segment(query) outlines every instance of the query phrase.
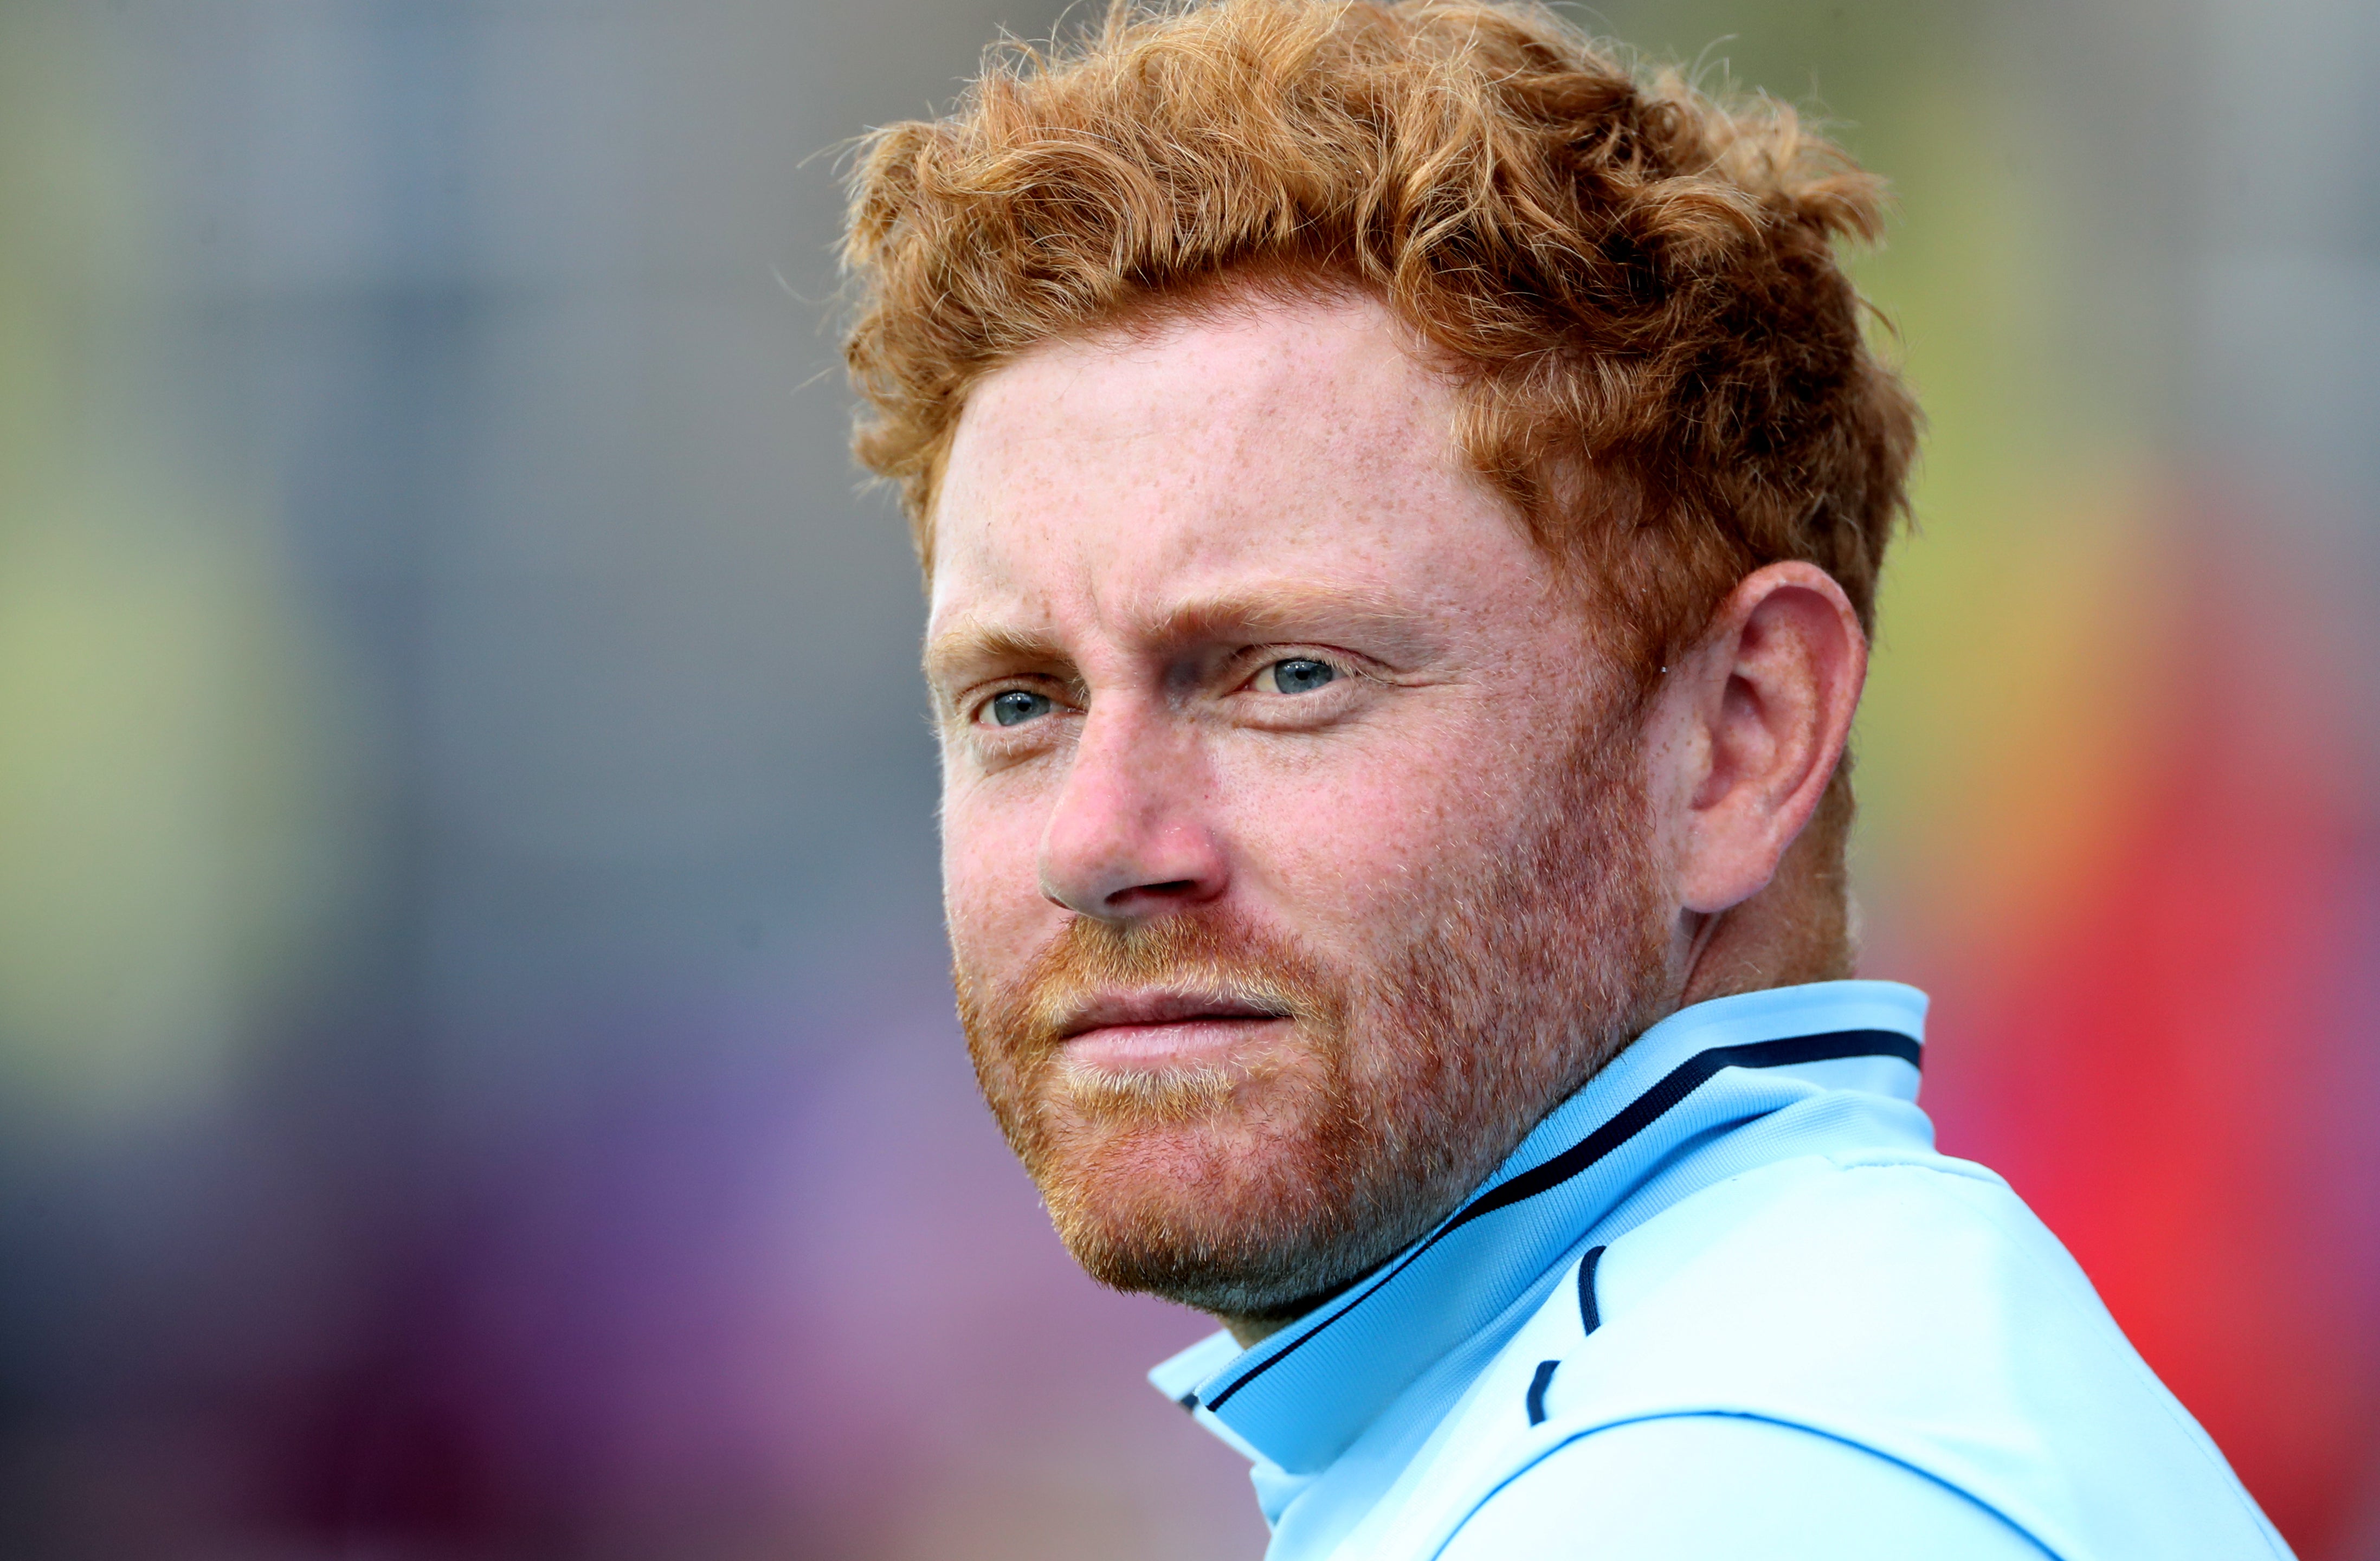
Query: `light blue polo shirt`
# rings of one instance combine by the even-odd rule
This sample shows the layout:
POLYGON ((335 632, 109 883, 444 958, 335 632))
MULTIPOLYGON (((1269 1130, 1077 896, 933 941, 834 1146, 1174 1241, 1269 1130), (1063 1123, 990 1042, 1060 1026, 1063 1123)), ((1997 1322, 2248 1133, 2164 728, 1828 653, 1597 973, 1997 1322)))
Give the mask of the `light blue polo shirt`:
POLYGON ((1495 1174, 1430 1234, 1333 1301, 1245 1351, 1220 1333, 1158 1367, 1150 1380, 1250 1458, 1276 1561, 1526 1561, 1560 1555, 1635 1561, 1900 1558, 2156 1561, 2287 1556, 2288 1551, 2204 1433, 2131 1349, 2072 1259, 1998 1176, 1933 1151, 1931 1125, 1915 1105, 1925 997, 1901 985, 1852 980, 1771 990, 1697 1004, 1654 1026, 1536 1128, 1495 1174))

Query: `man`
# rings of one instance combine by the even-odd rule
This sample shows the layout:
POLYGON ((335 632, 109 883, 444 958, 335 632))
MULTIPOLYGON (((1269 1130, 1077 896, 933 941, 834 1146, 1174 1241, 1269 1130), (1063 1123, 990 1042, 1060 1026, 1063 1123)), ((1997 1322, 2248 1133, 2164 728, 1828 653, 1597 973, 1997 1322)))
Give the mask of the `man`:
POLYGON ((1850 975, 1842 753, 1864 676, 1876 581, 1915 438, 1911 401, 1867 347, 1832 242, 1876 231, 1876 185, 1774 106, 1731 112, 1672 82, 1642 83, 1543 13, 1481 5, 1227 0, 1158 15, 1119 11, 1075 53, 993 68, 950 119, 880 131, 856 174, 849 256, 862 296, 847 353, 869 408, 858 451, 904 490, 930 587, 926 667, 942 742, 946 902, 960 1010, 985 1094, 1075 1254, 1097 1279, 1205 1309, 1226 1328, 1152 1375, 1250 1458, 1278 1557, 2262 1556, 2286 1553, 2210 1443, 2134 1356, 2060 1247, 1989 1171, 1937 1155, 1914 1099, 1924 998, 1850 975))

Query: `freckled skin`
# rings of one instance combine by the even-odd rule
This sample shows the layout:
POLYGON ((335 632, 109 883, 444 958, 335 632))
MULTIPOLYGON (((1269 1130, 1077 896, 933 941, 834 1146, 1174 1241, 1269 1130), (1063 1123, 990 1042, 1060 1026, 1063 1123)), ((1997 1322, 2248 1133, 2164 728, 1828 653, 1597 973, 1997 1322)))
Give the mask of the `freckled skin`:
POLYGON ((1810 564, 1775 563, 1748 575, 1659 683, 1640 731, 1609 728, 1624 680, 1591 649, 1585 605, 1454 446, 1452 391, 1419 364, 1384 308, 1366 299, 1260 305, 1151 332, 1044 344, 985 378, 961 417, 935 505, 927 667, 941 740, 945 912, 985 1089, 1080 1258, 1109 1281, 1193 1299, 1254 1337, 1317 1289, 1345 1279, 1428 1223, 1633 1028, 1700 992, 1695 971, 1774 969, 1780 922, 1757 899, 1824 791, 1856 703, 1865 647, 1840 588, 1810 564), (1033 1041, 1027 980, 1087 928, 1125 933, 1171 926, 1229 927, 1294 955, 1355 1005, 1343 1030, 1266 1013, 1087 1021, 1033 1041), (1262 1228, 1294 1262, 1240 1252, 1241 1272, 1272 1278, 1202 1289, 1196 1270, 1235 1232, 1262 1228), (1146 1111, 1101 1112, 1082 1080, 1159 1084, 1146 1111), (1162 1081, 1228 1076, 1220 1092, 1166 1094, 1162 1081), (1153 1267, 1101 1258, 1137 1245, 1169 1249, 1153 1267), (1032 1065, 1038 1045, 1056 1045, 1074 1074, 1032 1065), (1382 1154, 1438 1168, 1384 1179, 1382 1154))
POLYGON ((978 669, 936 669, 944 702, 944 878, 953 934, 989 962, 1028 958, 1070 914, 1159 914, 1183 901, 1232 894, 1255 914, 1293 926, 1328 950, 1351 952, 1384 892, 1463 839, 1494 828, 1513 800, 1497 793, 1508 750, 1597 691, 1549 563, 1451 446, 1450 392, 1417 370, 1373 305, 1305 313, 1285 328, 1211 327, 1143 345, 1058 343, 987 380, 963 418, 938 506, 930 641, 967 620, 1030 629, 1064 646, 1089 696, 1055 747, 1011 765, 986 758, 947 708, 978 669), (1168 643, 1149 632, 1181 602, 1295 594, 1320 586, 1394 609, 1395 618, 1321 611, 1281 640, 1366 657, 1362 694, 1312 731, 1252 729, 1197 674, 1221 645, 1168 643), (1188 885, 1163 896, 1145 885, 1188 885))

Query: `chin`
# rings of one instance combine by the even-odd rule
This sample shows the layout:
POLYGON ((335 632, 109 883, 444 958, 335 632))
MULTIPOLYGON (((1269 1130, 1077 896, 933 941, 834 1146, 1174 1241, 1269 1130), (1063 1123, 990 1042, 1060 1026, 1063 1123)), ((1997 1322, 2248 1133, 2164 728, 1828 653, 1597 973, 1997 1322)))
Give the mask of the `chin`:
POLYGON ((1381 1205, 1410 1202, 1364 1185, 1367 1157, 1337 1122, 1283 1110, 1280 1101, 1254 1113, 1233 1101, 1197 1114, 1171 1119, 1085 1118, 1065 1111, 1041 1113, 1048 1131, 1026 1156, 1060 1235, 1074 1257, 1097 1281, 1117 1289, 1150 1294, 1214 1313, 1249 1317, 1293 1312, 1361 1276, 1411 1239, 1400 1221, 1380 1219, 1381 1205))

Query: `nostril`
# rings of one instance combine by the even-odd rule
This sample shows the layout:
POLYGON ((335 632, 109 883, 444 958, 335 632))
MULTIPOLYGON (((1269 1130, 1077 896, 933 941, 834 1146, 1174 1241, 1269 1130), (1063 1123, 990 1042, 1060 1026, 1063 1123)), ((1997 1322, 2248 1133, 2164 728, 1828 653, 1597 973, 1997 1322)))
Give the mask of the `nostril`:
POLYGON ((1183 898, 1196 894, 1199 888, 1197 880, 1185 878, 1135 885, 1110 896, 1110 904, 1121 904, 1135 897, 1146 896, 1163 899, 1183 898))

